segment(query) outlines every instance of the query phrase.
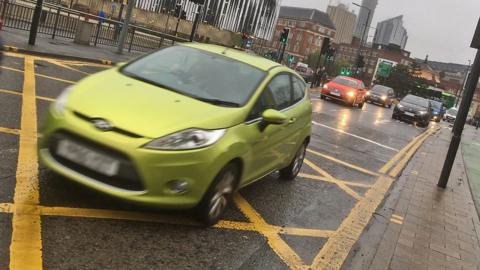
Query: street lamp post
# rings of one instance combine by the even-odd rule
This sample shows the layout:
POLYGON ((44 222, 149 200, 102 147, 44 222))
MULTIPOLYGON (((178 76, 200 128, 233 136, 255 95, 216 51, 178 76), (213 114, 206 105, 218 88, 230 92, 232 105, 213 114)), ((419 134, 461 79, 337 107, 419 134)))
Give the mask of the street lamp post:
POLYGON ((352 4, 361 8, 363 8, 367 9, 368 13, 367 17, 367 21, 365 23, 364 28, 360 41, 359 49, 357 55, 357 59, 356 68, 358 74, 359 66, 359 60, 361 55, 361 51, 363 47, 364 39, 367 30, 369 26, 368 27, 368 22, 369 22, 372 10, 371 9, 367 7, 356 3, 352 3, 352 4))
POLYGON ((453 130, 453 135, 440 178, 438 182, 437 186, 441 188, 446 188, 451 172, 454 162, 461 140, 462 133, 465 125, 471 103, 473 99, 476 87, 478 83, 480 75, 480 20, 479 20, 473 40, 470 47, 477 49, 475 60, 471 68, 471 72, 466 85, 463 98, 458 112, 453 130))

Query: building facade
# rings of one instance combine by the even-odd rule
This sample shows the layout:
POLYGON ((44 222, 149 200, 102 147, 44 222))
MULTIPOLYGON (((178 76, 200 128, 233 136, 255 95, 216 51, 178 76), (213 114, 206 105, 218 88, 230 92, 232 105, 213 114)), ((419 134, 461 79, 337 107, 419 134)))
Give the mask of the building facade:
POLYGON ((286 55, 294 56, 296 62, 304 60, 311 54, 320 51, 324 38, 329 38, 333 40, 336 32, 335 27, 329 16, 324 12, 314 9, 309 9, 293 7, 284 7, 286 6, 280 8, 280 13, 279 17, 272 40, 266 44, 267 48, 272 51, 279 51, 281 48, 280 37, 284 28, 290 28, 290 33, 286 48, 286 55))
MULTIPOLYGON (((258 38, 270 40, 273 36, 280 9, 280 4, 281 0, 205 0, 205 4, 201 8, 201 20, 206 23, 221 29, 236 32, 245 32, 258 38)), ((136 3, 137 8, 160 13, 180 14, 184 19, 193 21, 199 5, 187 0, 137 0, 136 3), (179 7, 182 12, 178 12, 179 7)))
POLYGON ((361 7, 359 13, 358 19, 356 25, 354 36, 361 40, 367 41, 366 40, 368 39, 368 35, 373 17, 378 3, 378 0, 363 0, 362 2, 362 6, 367 7, 365 8, 361 7))
POLYGON ((374 38, 374 44, 382 45, 386 46, 391 44, 398 46, 402 49, 405 49, 408 38, 407 30, 403 26, 403 15, 397 17, 386 20, 378 23, 376 32, 374 38))
MULTIPOLYGON (((377 45, 362 47, 360 54, 364 57, 365 67, 363 68, 362 77, 367 85, 371 84, 375 75, 375 72, 380 61, 387 60, 398 64, 410 66, 414 61, 414 60, 410 58, 410 52, 404 50, 400 50, 395 47, 377 45)), ((336 59, 337 63, 345 63, 353 70, 356 64, 359 49, 358 45, 348 44, 340 44, 336 46, 336 59)))
POLYGON ((357 17, 354 12, 349 11, 347 7, 343 4, 339 4, 338 6, 328 6, 327 13, 330 17, 334 24, 336 29, 335 42, 339 44, 345 43, 346 44, 351 44, 352 41, 357 19, 357 17))

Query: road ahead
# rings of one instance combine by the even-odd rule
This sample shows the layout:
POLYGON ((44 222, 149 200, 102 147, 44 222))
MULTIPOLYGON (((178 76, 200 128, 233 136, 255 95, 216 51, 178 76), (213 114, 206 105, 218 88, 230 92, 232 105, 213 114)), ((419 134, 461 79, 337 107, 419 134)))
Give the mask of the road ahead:
POLYGON ((170 212, 133 206, 87 190, 37 165, 36 140, 43 115, 61 90, 84 77, 109 67, 90 63, 74 62, 9 53, 0 70, 0 269, 13 268, 22 260, 29 260, 32 266, 47 269, 258 269, 320 268, 328 265, 335 269, 340 267, 399 172, 403 167, 411 149, 422 141, 424 129, 391 120, 391 109, 368 104, 362 110, 350 108, 330 101, 322 101, 312 93, 314 128, 306 162, 298 179, 292 182, 279 181, 274 173, 261 181, 242 190, 235 197, 235 203, 221 222, 213 228, 203 228, 196 223, 190 212, 170 212))

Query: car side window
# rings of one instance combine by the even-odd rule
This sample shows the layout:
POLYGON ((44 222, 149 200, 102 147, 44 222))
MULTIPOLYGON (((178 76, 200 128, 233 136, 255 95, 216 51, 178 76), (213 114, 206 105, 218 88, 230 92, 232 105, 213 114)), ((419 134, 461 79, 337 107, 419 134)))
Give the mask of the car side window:
POLYGON ((275 103, 275 110, 282 110, 290 106, 292 99, 290 75, 286 74, 281 74, 272 79, 264 91, 270 91, 275 103))
POLYGON ((265 110, 270 109, 281 110, 286 108, 291 105, 292 95, 290 77, 288 74, 281 74, 272 79, 263 91, 252 110, 247 120, 250 121, 261 117, 261 115, 265 110))
POLYGON ((292 74, 293 92, 293 103, 295 103, 303 99, 305 95, 306 89, 306 87, 305 83, 295 76, 293 75, 292 74))

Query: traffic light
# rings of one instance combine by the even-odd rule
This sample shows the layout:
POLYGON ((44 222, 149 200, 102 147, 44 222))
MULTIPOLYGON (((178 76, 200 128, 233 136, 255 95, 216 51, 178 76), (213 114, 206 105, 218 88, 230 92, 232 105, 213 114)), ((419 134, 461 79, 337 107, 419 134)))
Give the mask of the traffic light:
POLYGON ((293 62, 295 61, 295 56, 291 55, 288 56, 288 61, 290 65, 294 63, 293 62))
POLYGON ((323 40, 321 50, 321 55, 328 53, 327 52, 330 48, 330 38, 323 38, 323 40))
POLYGON ((284 28, 281 34, 280 38, 280 42, 284 44, 287 44, 288 39, 290 30, 289 28, 284 28))
POLYGON ((359 68, 363 68, 365 65, 364 56, 360 55, 359 57, 358 55, 356 66, 359 68))

